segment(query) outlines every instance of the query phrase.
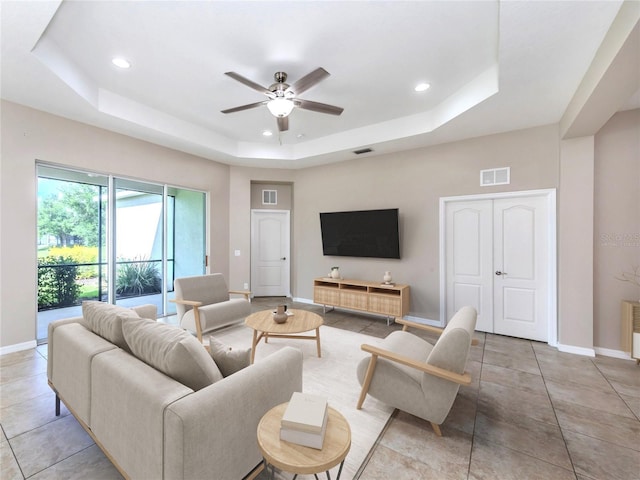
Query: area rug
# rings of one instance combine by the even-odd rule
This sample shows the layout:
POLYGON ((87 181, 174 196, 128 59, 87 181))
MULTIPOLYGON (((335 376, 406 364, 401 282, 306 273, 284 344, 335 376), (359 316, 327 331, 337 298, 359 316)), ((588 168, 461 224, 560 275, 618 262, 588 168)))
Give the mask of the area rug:
MULTIPOLYGON (((352 445, 343 468, 341 479, 353 480, 391 415, 394 409, 369 396, 362 409, 357 411, 356 406, 360 392, 360 387, 356 375, 356 367, 360 360, 368 355, 359 348, 362 343, 380 345, 381 339, 353 332, 322 325, 320 330, 322 357, 317 358, 316 341, 271 338, 266 345, 263 339, 258 345, 256 351, 256 362, 268 355, 286 346, 297 348, 303 352, 303 392, 325 396, 328 400, 329 405, 338 410, 348 421, 351 427, 352 445)), ((251 346, 252 330, 244 325, 237 325, 214 333, 215 337, 230 346, 240 348, 247 348, 251 346)), ((338 467, 331 470, 331 478, 336 478, 338 467)), ((291 478, 290 474, 280 478, 291 478)))

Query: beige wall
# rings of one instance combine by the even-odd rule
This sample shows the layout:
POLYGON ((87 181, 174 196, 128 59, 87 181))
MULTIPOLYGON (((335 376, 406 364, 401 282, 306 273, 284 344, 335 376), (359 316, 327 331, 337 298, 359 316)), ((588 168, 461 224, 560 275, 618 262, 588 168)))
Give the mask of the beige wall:
POLYGON ((19 344, 35 340, 36 308, 36 183, 35 164, 37 160, 127 177, 141 179, 209 192, 209 221, 212 226, 208 246, 211 270, 228 272, 229 264, 228 246, 229 214, 229 167, 224 165, 51 115, 11 103, 2 101, 0 123, 2 140, 0 174, 0 215, 2 229, 0 233, 1 288, 0 295, 0 346, 19 344))
MULTIPOLYGON (((558 187, 558 146, 556 126, 546 126, 389 155, 360 158, 351 161, 295 171, 268 171, 257 169, 231 168, 231 217, 239 220, 232 222, 232 249, 236 244, 248 249, 250 230, 246 210, 248 206, 251 181, 293 181, 292 272, 293 296, 311 300, 313 278, 327 274, 331 266, 339 265, 343 277, 380 280, 385 270, 390 270, 396 282, 409 284, 411 288, 411 315, 432 319, 439 319, 439 197, 447 196, 558 187), (401 260, 336 257, 322 256, 319 212, 374 208, 400 208, 401 260), (479 187, 479 169, 511 166, 511 186, 479 187)), ((232 259, 231 277, 250 274, 249 257, 232 259)))
MULTIPOLYGON (((229 229, 230 261, 229 284, 236 286, 230 288, 242 288, 244 283, 250 283, 250 250, 252 194, 252 184, 261 183, 273 185, 283 183, 292 184, 295 171, 287 169, 266 169, 242 167, 230 167, 230 195, 229 202, 231 219, 229 229), (235 250, 240 250, 240 256, 234 256, 235 250)), ((294 252, 295 248, 295 237, 292 241, 291 281, 293 286, 296 269, 294 252)), ((294 222, 292 218, 292 226, 294 222)))
POLYGON ((559 344, 584 349, 583 354, 593 353, 593 226, 594 138, 591 136, 561 141, 561 163, 560 176, 561 186, 558 198, 559 225, 558 230, 558 314, 559 319, 558 338, 559 344))
MULTIPOLYGON (((640 176, 639 147, 640 111, 618 113, 595 137, 591 180, 583 181, 578 163, 562 165, 557 124, 388 155, 367 157, 315 168, 290 170, 230 167, 2 101, 0 175, 0 348, 35 340, 36 297, 36 196, 35 159, 64 165, 202 190, 209 192, 209 236, 210 270, 228 273, 230 288, 239 288, 250 279, 250 218, 252 182, 292 184, 292 289, 295 297, 312 299, 312 278, 325 274, 332 265, 339 264, 345 277, 379 279, 385 270, 391 270, 396 281, 412 285, 411 315, 437 320, 439 314, 438 199, 443 196, 553 188, 559 188, 559 230, 578 238, 590 235, 594 241, 594 282, 589 286, 569 281, 560 286, 560 297, 593 295, 594 320, 575 324, 570 321, 582 307, 568 301, 559 320, 562 343, 589 348, 587 336, 593 334, 595 346, 619 350, 619 300, 634 297, 638 290, 611 277, 630 264, 640 264, 637 244, 614 246, 600 242, 603 234, 631 234, 633 243, 640 232, 640 176), (365 259, 328 257, 322 255, 318 213, 322 211, 399 207, 402 249, 400 260, 365 259), (570 208, 561 191, 572 192, 571 181, 583 186, 595 181, 594 233, 570 219, 584 210, 579 201, 570 208), (479 169, 511 166, 512 185, 480 188, 479 169), (232 254, 237 248, 242 252, 238 258, 232 254)), ((566 279, 582 277, 581 268, 564 265, 558 275, 566 279)))
POLYGON ((595 138, 595 182, 594 241, 594 345, 608 349, 620 350, 620 300, 640 300, 640 287, 617 280, 624 271, 629 271, 635 266, 640 266, 640 109, 617 113, 598 133, 595 138))
POLYGON ((298 258, 298 276, 294 294, 304 298, 312 298, 312 278, 326 274, 334 264, 340 266, 341 274, 347 278, 382 280, 383 271, 391 270, 395 282, 409 284, 411 288, 410 315, 433 320, 439 319, 440 303, 439 274, 439 197, 558 187, 557 167, 558 157, 556 127, 552 126, 485 137, 428 148, 377 157, 363 158, 348 162, 301 171, 297 177, 294 196, 296 227, 296 242, 305 245, 304 258, 298 258), (371 208, 399 208, 400 216, 401 260, 326 257, 322 255, 319 215, 322 211, 357 210, 371 208), (511 166, 511 186, 479 187, 480 169, 511 166))
POLYGON ((292 210, 292 202, 293 198, 292 193, 292 185, 290 184, 275 183, 253 182, 251 185, 251 209, 259 209, 292 210), (275 190, 277 193, 277 205, 262 205, 262 190, 275 190))

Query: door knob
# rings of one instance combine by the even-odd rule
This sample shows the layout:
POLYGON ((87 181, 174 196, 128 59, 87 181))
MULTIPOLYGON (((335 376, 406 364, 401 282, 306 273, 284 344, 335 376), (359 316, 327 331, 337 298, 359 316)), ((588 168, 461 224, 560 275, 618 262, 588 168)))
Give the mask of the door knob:
POLYGON ((286 257, 282 257, 281 260, 286 260, 286 257))
POLYGON ((498 271, 497 272, 496 270, 495 275, 499 276, 502 275, 506 275, 506 272, 498 271))

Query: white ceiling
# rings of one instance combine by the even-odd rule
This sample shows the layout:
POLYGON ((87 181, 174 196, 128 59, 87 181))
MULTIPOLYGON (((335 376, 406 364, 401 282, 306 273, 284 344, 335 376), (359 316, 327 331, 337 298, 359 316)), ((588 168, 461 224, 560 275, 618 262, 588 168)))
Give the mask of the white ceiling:
POLYGON ((297 168, 354 158, 353 150, 370 146, 372 155, 499 132, 558 122, 578 87, 608 29, 620 8, 620 1, 212 1, 1 1, 1 97, 7 100, 229 164, 297 168), (268 88, 276 71, 287 71, 290 84, 320 66, 332 75, 302 94, 302 98, 344 107, 341 117, 295 109, 291 115, 289 131, 278 135, 276 122, 265 107, 224 115, 219 110, 264 100, 264 96, 223 74, 231 70, 268 88), (123 56, 133 64, 129 70, 119 70, 110 63, 113 56, 123 56), (432 85, 426 92, 416 93, 412 88, 422 80, 432 85), (261 134, 267 128, 275 133, 269 139, 261 134))

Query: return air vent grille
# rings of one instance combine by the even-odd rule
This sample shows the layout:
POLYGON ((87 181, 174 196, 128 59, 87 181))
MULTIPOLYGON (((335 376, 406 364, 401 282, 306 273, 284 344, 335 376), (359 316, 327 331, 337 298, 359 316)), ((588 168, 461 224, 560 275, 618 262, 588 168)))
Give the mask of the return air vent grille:
POLYGON ((373 150, 370 148, 365 148, 361 149, 353 151, 356 155, 359 155, 372 152, 373 150))
POLYGON ((504 185, 510 183, 510 167, 502 167, 504 168, 499 168, 483 170, 480 171, 480 186, 485 186, 504 185))
POLYGON ((277 205, 277 190, 262 190, 262 200, 263 198, 262 204, 265 205, 277 205))

